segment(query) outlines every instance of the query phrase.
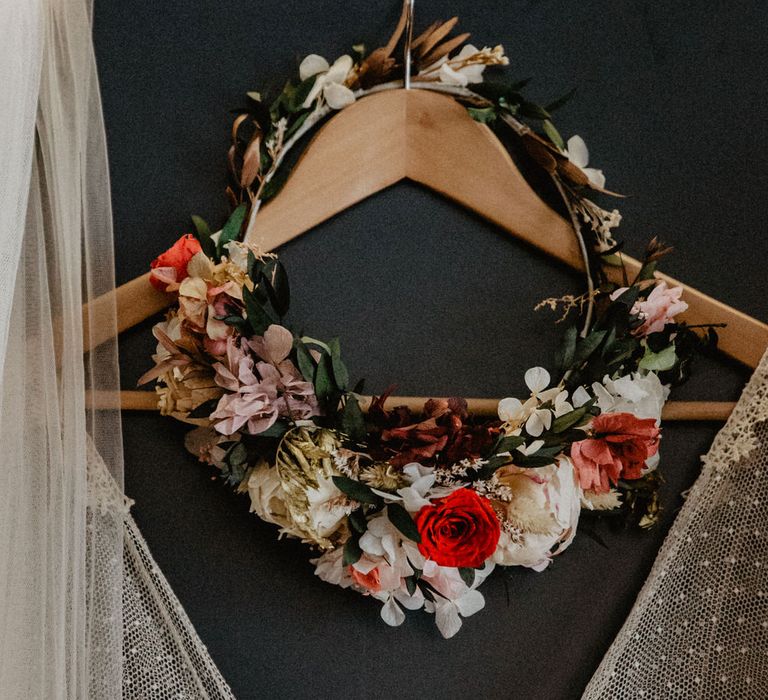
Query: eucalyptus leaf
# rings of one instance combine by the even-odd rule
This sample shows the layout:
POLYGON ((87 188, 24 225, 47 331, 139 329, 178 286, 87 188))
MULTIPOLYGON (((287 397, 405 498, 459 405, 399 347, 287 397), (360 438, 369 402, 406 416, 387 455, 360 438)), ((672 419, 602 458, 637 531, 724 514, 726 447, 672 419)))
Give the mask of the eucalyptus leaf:
POLYGON ((474 120, 481 123, 488 124, 494 122, 497 117, 496 111, 494 107, 490 106, 491 107, 479 108, 469 107, 467 111, 474 120))
POLYGON ((555 357, 557 366, 561 371, 565 371, 572 366, 575 354, 578 337, 578 331, 575 326, 571 326, 565 332, 561 344, 556 353, 555 357))
POLYGON ((196 233, 196 237, 200 244, 203 252, 207 256, 212 259, 216 259, 216 246, 211 237, 211 231, 206 221, 197 215, 192 215, 191 219, 195 228, 196 233))
POLYGON ((552 425, 552 432, 558 434, 579 423, 587 413, 591 407, 591 402, 590 402, 555 419, 552 425))
POLYGON ((470 588, 474 584, 476 572, 474 568, 459 567, 458 571, 463 582, 470 588))
POLYGON ((242 203, 232 213, 222 229, 217 245, 217 251, 220 255, 226 244, 239 239, 241 229, 244 219, 246 211, 246 204, 242 203))
POLYGON ((315 392, 318 398, 322 401, 328 401, 336 391, 336 387, 332 375, 330 364, 330 356, 324 353, 317 365, 314 378, 314 382, 315 392))
POLYGON ((305 343, 297 339, 295 342, 297 361, 299 369, 305 380, 313 383, 315 374, 315 362, 310 353, 305 343))
POLYGON ((274 321, 259 301, 255 294, 246 287, 242 287, 243 300, 245 304, 248 321, 255 335, 263 335, 266 330, 274 321))
POLYGON ((416 525, 413 519, 403 506, 397 503, 391 503, 387 505, 387 515, 390 521, 405 537, 417 543, 421 542, 421 538, 416 525))
POLYGON ((357 480, 344 476, 332 476, 333 483, 337 486, 337 488, 350 498, 361 503, 374 505, 379 503, 379 498, 368 486, 357 480))
POLYGON ((579 365, 588 359, 596 350, 608 332, 602 329, 601 331, 592 331, 587 337, 580 340, 577 344, 574 356, 574 364, 579 365))
POLYGON ((359 544, 359 537, 354 535, 348 539, 344 545, 342 566, 347 567, 357 563, 363 554, 359 544))
POLYGON ((347 394, 341 414, 341 427, 343 432, 352 440, 356 442, 363 442, 366 437, 365 419, 357 398, 351 394, 347 394))
POLYGON ((331 361, 333 373, 337 387, 343 392, 347 389, 349 382, 349 373, 341 358, 340 347, 340 342, 338 338, 335 338, 329 342, 328 346, 330 350, 331 361))
POLYGON ((671 345, 660 352, 656 353, 647 348, 645 354, 639 363, 639 368, 650 371, 659 372, 672 369, 675 365, 678 359, 676 353, 674 345, 671 345))
POLYGON ((263 266, 261 271, 263 276, 267 283, 267 291, 270 301, 278 316, 283 317, 287 314, 290 304, 290 289, 287 274, 285 268, 279 260, 275 259, 270 259, 263 266))
POLYGON ((556 127, 549 119, 545 119, 542 125, 545 132, 555 146, 560 150, 564 150, 565 146, 563 139, 556 127))

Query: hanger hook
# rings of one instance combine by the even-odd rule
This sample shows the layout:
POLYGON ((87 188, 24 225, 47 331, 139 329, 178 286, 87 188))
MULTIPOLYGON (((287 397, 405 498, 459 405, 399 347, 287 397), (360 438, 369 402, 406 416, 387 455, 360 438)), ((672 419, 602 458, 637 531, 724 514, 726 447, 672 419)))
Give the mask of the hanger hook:
POLYGON ((404 85, 405 89, 411 89, 411 49, 413 34, 414 4, 416 0, 404 0, 404 10, 406 17, 404 48, 404 85))

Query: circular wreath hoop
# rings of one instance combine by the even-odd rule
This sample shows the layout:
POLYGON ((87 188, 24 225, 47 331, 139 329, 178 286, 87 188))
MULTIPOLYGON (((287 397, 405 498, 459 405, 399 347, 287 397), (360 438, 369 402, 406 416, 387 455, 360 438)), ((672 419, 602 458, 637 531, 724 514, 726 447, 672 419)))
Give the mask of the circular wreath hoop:
POLYGON ((195 233, 185 235, 152 263, 152 284, 177 295, 177 302, 153 332, 159 342, 153 366, 140 383, 156 380, 161 413, 198 426, 187 435, 186 448, 250 498, 251 512, 316 549, 315 572, 322 580, 353 589, 382 601, 381 617, 391 626, 403 623, 406 608, 433 612, 440 632, 448 638, 485 602, 477 588, 496 566, 525 566, 540 572, 573 541, 582 510, 610 514, 647 528, 656 521, 661 410, 672 386, 686 380, 694 353, 717 340, 711 327, 699 332, 675 319, 686 307, 680 292, 655 279, 656 263, 668 250, 654 240, 649 244, 640 273, 620 287, 610 282, 604 266, 621 264, 620 246, 610 233, 622 219, 617 210, 603 210, 589 197, 609 195, 602 172, 588 167, 588 151, 579 136, 564 142, 550 116, 569 96, 542 107, 523 97, 524 84, 485 79, 484 70, 509 64, 502 47, 478 49, 466 42, 468 35, 449 36, 457 20, 434 24, 410 42, 404 69, 392 56, 408 23, 405 14, 388 44, 369 53, 361 45, 332 64, 313 54, 301 61, 298 82, 289 81, 268 107, 259 93, 248 93, 249 106, 236 114, 228 159, 233 213, 218 232, 194 216, 195 233), (361 383, 353 387, 337 341, 294 335, 285 322, 290 296, 286 271, 275 255, 261 252, 242 240, 263 203, 275 196, 287 173, 286 157, 310 131, 335 112, 372 93, 404 86, 451 94, 477 121, 511 132, 554 183, 568 211, 585 264, 587 289, 583 295, 546 299, 540 304, 561 311, 566 328, 554 365, 557 381, 541 366, 524 373, 530 397, 502 399, 494 421, 471 416, 461 398, 428 400, 420 417, 404 407, 387 407, 387 395, 373 398, 366 417, 360 405, 361 383))

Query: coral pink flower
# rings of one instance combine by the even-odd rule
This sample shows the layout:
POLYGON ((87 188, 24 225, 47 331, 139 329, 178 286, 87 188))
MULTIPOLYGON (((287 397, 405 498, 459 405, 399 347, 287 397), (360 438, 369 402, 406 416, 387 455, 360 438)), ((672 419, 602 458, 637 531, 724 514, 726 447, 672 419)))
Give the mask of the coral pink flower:
MULTIPOLYGON (((688 310, 688 304, 680 299, 683 292, 683 287, 669 288, 666 282, 662 281, 657 283, 647 298, 636 302, 632 309, 632 314, 639 316, 642 321, 642 325, 635 329, 633 333, 639 336, 646 336, 653 333, 662 331, 667 323, 673 322, 676 315, 688 310)), ((611 294, 611 299, 617 299, 628 288, 619 288, 611 294)))
POLYGON ((657 453, 660 437, 660 431, 654 419, 640 419, 629 413, 600 414, 592 422, 593 437, 571 444, 571 459, 577 471, 581 487, 585 490, 593 490, 599 493, 609 492, 611 484, 616 484, 620 478, 627 479, 636 479, 641 477, 647 460, 657 453))
POLYGON ((174 245, 155 259, 150 265, 152 272, 150 276, 150 282, 161 291, 165 291, 170 284, 179 283, 188 276, 187 265, 194 255, 201 251, 201 245, 193 235, 187 234, 176 241, 174 245))
POLYGON ((349 571, 350 575, 357 585, 374 593, 381 591, 381 585, 380 576, 378 568, 374 568, 366 574, 359 571, 353 566, 349 566, 349 571))

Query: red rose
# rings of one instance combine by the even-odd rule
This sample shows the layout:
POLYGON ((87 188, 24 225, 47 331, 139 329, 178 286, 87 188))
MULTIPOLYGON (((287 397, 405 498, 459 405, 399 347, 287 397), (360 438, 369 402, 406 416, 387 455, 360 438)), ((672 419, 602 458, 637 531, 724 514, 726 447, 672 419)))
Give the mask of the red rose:
POLYGON ((192 234, 186 234, 176 241, 174 245, 155 259, 150 266, 153 271, 158 270, 150 275, 150 281, 159 291, 165 291, 169 284, 178 283, 188 277, 187 265, 193 256, 202 250, 200 243, 192 234))
POLYGON ((571 444, 571 458, 578 473, 581 487, 585 490, 594 490, 599 493, 608 492, 611 483, 615 485, 619 479, 636 479, 641 477, 647 460, 658 452, 660 432, 654 419, 640 419, 629 413, 600 414, 592 422, 593 437, 571 444))
POLYGON ((420 509, 414 519, 421 538, 418 548, 424 556, 443 566, 471 568, 480 567, 495 551, 500 535, 500 524, 489 501, 469 488, 462 488, 420 509))

